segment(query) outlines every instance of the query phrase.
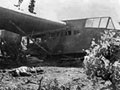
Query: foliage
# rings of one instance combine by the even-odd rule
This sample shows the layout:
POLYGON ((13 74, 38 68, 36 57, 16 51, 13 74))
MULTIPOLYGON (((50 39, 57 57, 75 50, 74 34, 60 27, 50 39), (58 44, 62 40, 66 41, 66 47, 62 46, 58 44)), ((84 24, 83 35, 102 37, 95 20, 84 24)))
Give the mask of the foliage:
POLYGON ((30 5, 28 7, 29 12, 35 14, 36 14, 34 11, 35 4, 35 0, 31 0, 30 5))
POLYGON ((95 43, 95 42, 93 39, 91 46, 89 50, 86 50, 87 54, 84 59, 84 63, 86 71, 86 73, 89 77, 89 79, 94 80, 99 78, 97 77, 99 77, 104 80, 106 81, 110 80, 115 89, 119 85, 120 77, 120 54, 119 56, 120 52, 120 38, 118 33, 113 31, 108 31, 106 30, 102 35, 100 41, 99 39, 99 43, 95 43))

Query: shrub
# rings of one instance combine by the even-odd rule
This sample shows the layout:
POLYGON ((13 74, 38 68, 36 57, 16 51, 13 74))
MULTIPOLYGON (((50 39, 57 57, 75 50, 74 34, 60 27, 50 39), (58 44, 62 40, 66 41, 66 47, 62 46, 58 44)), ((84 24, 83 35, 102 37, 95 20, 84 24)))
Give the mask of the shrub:
POLYGON ((89 79, 93 80, 99 77, 106 81, 108 80, 111 81, 112 85, 116 88, 119 88, 116 86, 118 86, 120 79, 120 55, 119 57, 120 51, 120 37, 118 33, 113 31, 105 31, 102 35, 100 40, 99 40, 97 44, 93 39, 91 46, 89 50, 86 50, 87 54, 84 58, 84 63, 86 71, 87 76, 88 74, 89 79))

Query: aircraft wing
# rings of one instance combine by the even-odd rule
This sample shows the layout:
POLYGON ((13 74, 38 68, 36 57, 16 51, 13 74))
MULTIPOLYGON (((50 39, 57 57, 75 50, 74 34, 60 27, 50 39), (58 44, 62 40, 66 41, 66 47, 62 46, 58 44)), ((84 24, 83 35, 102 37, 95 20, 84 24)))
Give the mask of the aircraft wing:
POLYGON ((0 7, 0 29, 3 29, 13 32, 23 35, 24 35, 24 31, 27 35, 30 34, 38 34, 54 30, 58 30, 58 29, 66 27, 65 26, 65 24, 63 23, 56 22, 41 18, 40 18, 33 16, 22 13, 8 9, 0 7))

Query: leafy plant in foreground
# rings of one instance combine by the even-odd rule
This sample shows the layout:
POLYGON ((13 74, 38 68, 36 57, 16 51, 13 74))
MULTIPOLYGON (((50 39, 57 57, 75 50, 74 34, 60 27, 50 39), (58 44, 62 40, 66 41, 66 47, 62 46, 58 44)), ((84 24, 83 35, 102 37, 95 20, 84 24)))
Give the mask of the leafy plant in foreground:
POLYGON ((106 30, 101 37, 101 40, 100 38, 99 43, 97 43, 94 41, 93 40, 91 46, 89 50, 86 50, 87 54, 84 58, 84 63, 86 71, 86 73, 89 77, 89 79, 94 80, 96 81, 98 77, 102 78, 104 81, 108 81, 109 80, 112 84, 115 90, 116 89, 117 89, 119 85, 120 79, 120 54, 119 56, 120 52, 120 38, 118 34, 112 31, 108 31, 106 30))

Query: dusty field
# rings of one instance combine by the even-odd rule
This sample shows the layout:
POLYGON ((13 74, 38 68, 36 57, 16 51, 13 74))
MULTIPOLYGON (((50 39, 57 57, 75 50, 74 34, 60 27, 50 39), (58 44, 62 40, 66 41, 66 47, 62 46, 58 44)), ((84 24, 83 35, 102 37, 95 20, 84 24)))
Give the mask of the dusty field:
POLYGON ((38 68, 42 68, 40 69, 44 70, 43 74, 33 74, 32 76, 28 77, 11 77, 7 72, 5 73, 0 73, 1 78, 0 81, 1 79, 0 86, 0 90, 50 90, 50 89, 50 87, 54 86, 59 88, 59 89, 51 89, 51 90, 111 90, 109 86, 109 88, 107 88, 110 83, 111 82, 102 83, 101 79, 98 83, 94 83, 97 85, 93 85, 93 82, 91 80, 87 79, 87 77, 85 73, 83 68, 74 68, 66 67, 68 68, 62 67, 35 67, 38 68), (45 88, 45 87, 49 89, 38 89, 39 87, 45 88), (63 88, 62 87, 68 88, 69 89, 65 89, 63 88), (43 77, 42 81, 41 79, 43 77), (40 81, 40 79, 41 80, 41 84, 40 81), (62 88, 62 89, 60 89, 60 88, 62 88), (104 86, 104 89, 103 88, 104 86))

